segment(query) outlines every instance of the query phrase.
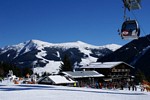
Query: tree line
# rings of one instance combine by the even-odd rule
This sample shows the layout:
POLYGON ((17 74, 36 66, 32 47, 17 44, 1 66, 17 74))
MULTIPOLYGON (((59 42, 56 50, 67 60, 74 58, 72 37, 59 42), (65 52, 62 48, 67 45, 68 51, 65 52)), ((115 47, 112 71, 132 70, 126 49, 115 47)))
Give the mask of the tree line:
MULTIPOLYGON (((25 77, 27 73, 28 74, 31 74, 29 75, 33 74, 33 72, 31 66, 23 67, 17 66, 14 64, 6 62, 0 61, 0 77, 2 78, 6 77, 9 72, 9 70, 12 70, 14 75, 16 75, 18 77, 25 77)), ((71 62, 69 58, 69 56, 65 55, 64 56, 62 60, 62 62, 60 68, 60 72, 65 71, 72 71, 72 66, 71 62)), ((50 75, 45 73, 44 73, 44 75, 50 75)))
POLYGON ((23 68, 17 66, 11 63, 3 62, 1 60, 0 65, 0 77, 2 78, 6 77, 9 72, 9 70, 12 70, 14 75, 16 75, 18 77, 22 77, 26 75, 28 73, 32 74, 33 73, 31 69, 32 68, 27 67, 23 68))

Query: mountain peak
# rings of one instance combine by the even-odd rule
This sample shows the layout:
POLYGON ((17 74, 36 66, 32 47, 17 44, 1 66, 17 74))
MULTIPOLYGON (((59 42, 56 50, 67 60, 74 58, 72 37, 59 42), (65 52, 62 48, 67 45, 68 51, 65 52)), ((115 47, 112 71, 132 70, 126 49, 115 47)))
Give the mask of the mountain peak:
POLYGON ((80 45, 87 46, 95 46, 90 44, 89 44, 82 41, 77 41, 76 43, 80 45))
POLYGON ((40 45, 45 44, 50 44, 50 43, 39 40, 33 39, 26 42, 29 42, 27 43, 40 45))
MULTIPOLYGON (((37 67, 40 66, 40 70, 38 71, 41 71, 46 72, 44 71, 53 72, 58 72, 60 64, 61 64, 61 59, 63 59, 64 55, 67 54, 70 58, 72 62, 73 65, 72 66, 76 63, 81 66, 82 65, 88 64, 91 62, 96 62, 99 57, 103 56, 112 52, 111 48, 109 48, 105 49, 105 48, 101 46, 97 46, 91 45, 81 41, 72 42, 60 43, 50 43, 39 40, 32 39, 20 44, 9 46, 6 48, 0 49, 0 60, 3 61, 12 61, 19 66, 27 67, 26 66, 32 67, 33 65, 37 67)), ((37 70, 39 69, 38 67, 37 70)), ((117 47, 116 49, 118 49, 117 47)))
POLYGON ((88 44, 82 41, 77 41, 77 43, 82 44, 88 44))
POLYGON ((113 51, 115 51, 117 47, 118 48, 123 47, 121 45, 113 44, 109 44, 102 47, 107 48, 109 48, 113 51))

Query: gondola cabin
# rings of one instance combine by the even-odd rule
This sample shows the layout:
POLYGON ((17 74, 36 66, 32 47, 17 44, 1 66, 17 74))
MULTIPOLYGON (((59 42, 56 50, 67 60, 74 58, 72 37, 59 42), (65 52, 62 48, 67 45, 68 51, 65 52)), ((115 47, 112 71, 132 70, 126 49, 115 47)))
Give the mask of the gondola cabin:
POLYGON ((140 29, 138 24, 136 20, 129 20, 125 21, 122 25, 121 34, 122 39, 138 39, 140 34, 140 29))
POLYGON ((141 9, 141 0, 123 0, 125 7, 128 8, 129 12, 131 10, 141 9))

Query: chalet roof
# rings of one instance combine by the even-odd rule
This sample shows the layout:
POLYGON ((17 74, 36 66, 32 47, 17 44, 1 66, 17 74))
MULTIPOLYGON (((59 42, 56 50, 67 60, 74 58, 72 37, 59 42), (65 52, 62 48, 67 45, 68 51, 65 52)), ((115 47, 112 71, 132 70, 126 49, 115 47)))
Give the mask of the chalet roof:
POLYGON ((70 78, 58 75, 53 75, 55 76, 48 76, 55 84, 59 84, 68 83, 75 83, 75 81, 74 81, 70 78))
POLYGON ((132 66, 124 62, 120 62, 122 61, 118 62, 102 62, 104 63, 100 62, 91 63, 88 65, 86 65, 79 68, 85 69, 84 68, 86 69, 87 68, 112 68, 118 65, 123 63, 124 64, 125 64, 130 67, 133 68, 132 66))
POLYGON ((56 84, 62 84, 75 83, 75 81, 74 81, 70 78, 58 75, 53 75, 55 76, 47 76, 48 78, 56 84))
POLYGON ((69 71, 65 72, 61 72, 64 74, 69 76, 73 78, 78 78, 91 77, 103 77, 104 75, 99 73, 96 71, 77 71, 71 72, 73 71, 69 71))

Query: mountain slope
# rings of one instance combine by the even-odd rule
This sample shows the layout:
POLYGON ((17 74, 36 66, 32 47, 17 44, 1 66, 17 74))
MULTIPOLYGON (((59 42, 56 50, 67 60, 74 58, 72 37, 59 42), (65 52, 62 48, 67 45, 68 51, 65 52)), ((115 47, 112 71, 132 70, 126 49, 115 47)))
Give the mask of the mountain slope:
POLYGON ((103 56, 113 52, 115 50, 121 47, 121 46, 113 44, 109 45, 101 46, 94 46, 80 41, 74 42, 63 43, 55 44, 50 43, 41 41, 39 40, 30 40, 23 43, 21 43, 17 45, 8 46, 3 48, 0 48, 0 61, 2 61, 14 63, 18 66, 21 67, 36 67, 35 70, 36 71, 41 71, 39 72, 47 71, 51 73, 56 73, 59 71, 59 67, 62 62, 61 61, 63 58, 66 53, 69 57, 73 66, 80 66, 85 64, 89 64, 91 62, 96 62, 98 58, 103 57, 103 56))
POLYGON ((139 38, 138 40, 134 40, 123 46, 114 52, 104 57, 98 59, 98 62, 113 61, 123 61, 127 63, 132 65, 133 66, 137 69, 139 69, 143 71, 146 75, 150 76, 150 72, 149 74, 150 68, 150 61, 149 63, 150 55, 150 35, 147 35, 147 36, 139 38))

